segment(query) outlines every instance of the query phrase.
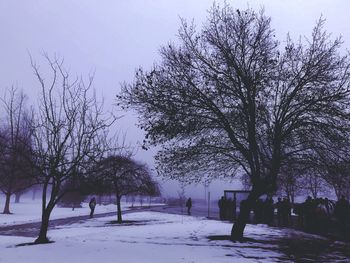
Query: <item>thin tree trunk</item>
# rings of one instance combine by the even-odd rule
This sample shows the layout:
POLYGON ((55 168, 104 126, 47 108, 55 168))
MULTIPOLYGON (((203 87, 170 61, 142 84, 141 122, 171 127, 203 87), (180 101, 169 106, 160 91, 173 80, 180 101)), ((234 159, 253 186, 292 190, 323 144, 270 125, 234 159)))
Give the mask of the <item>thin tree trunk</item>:
POLYGON ((53 208, 47 207, 49 208, 46 208, 44 212, 43 212, 41 224, 38 238, 35 241, 35 243, 40 244, 49 243, 49 239, 47 237, 47 233, 49 225, 49 220, 52 209, 53 208))
POLYGON ((121 197, 117 195, 116 194, 117 208, 117 213, 118 223, 122 223, 122 218, 121 203, 121 197))
POLYGON ((48 243, 49 241, 49 239, 47 237, 47 233, 49 225, 49 220, 51 212, 53 208, 50 201, 46 207, 47 197, 47 190, 49 181, 45 182, 43 186, 42 197, 42 216, 39 234, 37 240, 36 238, 35 243, 40 244, 48 243))
POLYGON ((4 208, 3 213, 6 214, 11 214, 10 211, 10 205, 11 193, 6 193, 6 199, 4 208))

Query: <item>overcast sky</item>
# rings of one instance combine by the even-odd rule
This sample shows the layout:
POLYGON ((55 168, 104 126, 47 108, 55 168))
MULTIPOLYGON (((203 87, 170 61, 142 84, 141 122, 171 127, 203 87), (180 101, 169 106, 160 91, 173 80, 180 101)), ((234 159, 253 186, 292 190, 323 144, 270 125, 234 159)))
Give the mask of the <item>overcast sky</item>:
MULTIPOLYGON (((28 51, 40 65, 42 59, 39 55, 44 51, 50 55, 57 54, 65 58, 65 64, 71 72, 86 75, 91 72, 95 72, 95 79, 94 86, 99 96, 104 96, 107 108, 111 106, 122 82, 131 82, 136 68, 140 66, 148 68, 159 59, 158 52, 160 46, 176 40, 180 17, 194 20, 200 26, 205 20, 208 10, 214 1, 207 0, 55 0, 0 0, 0 90, 2 95, 5 88, 14 84, 26 91, 32 101, 36 99, 38 92, 38 84, 31 70, 28 51)), ((344 42, 344 48, 348 48, 350 44, 350 21, 349 16, 350 0, 253 0, 249 1, 227 0, 235 8, 244 8, 248 6, 257 9, 264 7, 266 14, 272 17, 272 26, 276 31, 276 35, 283 41, 288 32, 294 37, 301 35, 309 35, 317 19, 322 15, 327 19, 326 28, 335 37, 342 34, 344 42)), ((142 140, 143 134, 135 125, 136 118, 128 114, 119 123, 119 127, 128 134, 128 139, 134 144, 142 140)), ((147 152, 139 151, 137 155, 137 159, 152 163, 154 151, 147 152)), ((219 3, 224 1, 215 1, 219 3)))

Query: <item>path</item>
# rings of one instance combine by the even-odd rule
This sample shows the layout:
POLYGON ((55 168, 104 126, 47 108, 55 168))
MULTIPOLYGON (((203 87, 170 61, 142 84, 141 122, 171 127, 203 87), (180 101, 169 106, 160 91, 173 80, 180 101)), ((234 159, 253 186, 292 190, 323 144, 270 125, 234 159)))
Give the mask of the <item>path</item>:
MULTIPOLYGON (((208 208, 206 204, 202 203, 194 203, 191 210, 191 215, 193 216, 206 217, 210 219, 215 219, 219 220, 219 209, 215 207, 211 206, 209 209, 209 217, 208 214, 208 208)), ((180 214, 187 215, 187 209, 184 205, 183 207, 179 206, 175 206, 165 205, 166 206, 162 206, 152 207, 148 210, 153 211, 166 213, 175 214, 180 214)))
MULTIPOLYGON (((0 235, 15 236, 33 237, 37 237, 39 232, 40 226, 40 222, 35 222, 29 223, 20 224, 5 226, 0 226, 0 235)), ((54 219, 50 220, 49 230, 54 229, 60 226, 69 225, 90 219, 89 215, 83 215, 85 216, 66 217, 68 218, 54 219)), ((98 218, 112 216, 116 217, 117 213, 115 210, 115 212, 111 212, 96 214, 95 213, 94 218, 98 218)), ((123 214, 140 211, 149 210, 150 208, 145 207, 143 208, 137 208, 123 211, 123 214)))

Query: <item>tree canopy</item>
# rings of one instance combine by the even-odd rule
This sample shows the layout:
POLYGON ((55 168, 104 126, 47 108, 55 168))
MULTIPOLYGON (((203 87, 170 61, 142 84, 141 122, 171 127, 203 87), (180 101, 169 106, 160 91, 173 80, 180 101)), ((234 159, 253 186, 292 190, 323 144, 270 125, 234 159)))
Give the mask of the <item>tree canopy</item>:
MULTIPOLYGON (((349 123, 348 109, 350 105, 349 72, 350 61, 347 54, 343 55, 340 50, 342 42, 340 38, 332 39, 324 29, 324 20, 320 18, 312 32, 311 37, 294 41, 289 36, 283 44, 276 39, 274 31, 271 27, 271 19, 265 15, 263 11, 257 12, 251 9, 243 10, 235 10, 227 4, 221 6, 214 4, 208 14, 207 21, 200 30, 183 20, 179 32, 178 44, 170 44, 161 48, 161 61, 150 70, 139 69, 135 75, 135 82, 131 84, 125 83, 118 97, 124 107, 130 107, 138 112, 140 125, 146 132, 145 147, 152 145, 161 145, 162 149, 157 153, 157 166, 161 174, 175 178, 185 175, 190 181, 203 179, 205 173, 210 179, 220 175, 247 174, 253 188, 246 204, 250 207, 261 194, 276 192, 276 184, 280 168, 285 160, 303 158, 312 152, 319 142, 336 140, 348 133, 349 123)), ((238 219, 232 233, 232 239, 242 238, 247 214, 238 219)))
POLYGON ((118 212, 117 210, 118 218, 118 222, 122 223, 121 202, 122 196, 129 195, 146 195, 155 196, 160 194, 158 183, 152 179, 152 177, 147 165, 139 163, 128 156, 118 155, 113 155, 103 158, 94 165, 93 166, 90 171, 94 192, 101 193, 115 194, 117 202, 118 212))

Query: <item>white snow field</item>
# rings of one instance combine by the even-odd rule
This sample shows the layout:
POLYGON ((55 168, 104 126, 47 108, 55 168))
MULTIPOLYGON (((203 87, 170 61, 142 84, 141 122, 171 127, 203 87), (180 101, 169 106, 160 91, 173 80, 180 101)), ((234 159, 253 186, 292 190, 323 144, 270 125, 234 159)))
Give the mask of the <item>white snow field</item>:
MULTIPOLYGON (((288 229, 279 229, 262 225, 247 225, 245 233, 249 241, 241 242, 233 242, 218 238, 210 241, 209 236, 229 235, 232 223, 209 220, 205 218, 168 214, 148 211, 124 214, 125 225, 114 224, 115 216, 93 219, 89 219, 82 223, 77 223, 50 230, 48 236, 54 243, 39 245, 15 246, 21 243, 33 242, 33 238, 6 236, 0 236, 0 262, 9 263, 35 263, 39 262, 48 263, 76 262, 93 263, 125 262, 136 263, 146 262, 153 263, 167 263, 196 262, 200 263, 243 262, 295 262, 292 257, 281 248, 282 241, 291 238, 297 242, 308 240, 312 242, 322 242, 323 238, 288 229)), ((300 260, 296 262, 350 262, 340 254, 332 252, 331 257, 326 254, 314 261, 305 261, 300 260)), ((319 251, 324 254, 327 251, 319 251)), ((288 245, 284 249, 288 249, 288 245)))

